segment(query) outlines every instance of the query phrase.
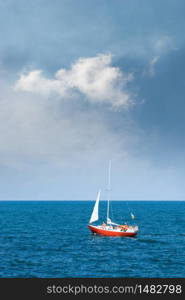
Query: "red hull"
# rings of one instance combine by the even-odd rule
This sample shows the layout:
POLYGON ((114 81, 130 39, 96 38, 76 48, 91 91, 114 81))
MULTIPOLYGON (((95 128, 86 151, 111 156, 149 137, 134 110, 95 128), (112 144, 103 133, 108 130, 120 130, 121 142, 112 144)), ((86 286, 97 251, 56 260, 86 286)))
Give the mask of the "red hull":
POLYGON ((109 230, 98 228, 94 226, 88 225, 88 227, 92 232, 100 235, 109 236, 113 236, 128 237, 133 237, 138 233, 136 232, 125 232, 115 231, 109 230))

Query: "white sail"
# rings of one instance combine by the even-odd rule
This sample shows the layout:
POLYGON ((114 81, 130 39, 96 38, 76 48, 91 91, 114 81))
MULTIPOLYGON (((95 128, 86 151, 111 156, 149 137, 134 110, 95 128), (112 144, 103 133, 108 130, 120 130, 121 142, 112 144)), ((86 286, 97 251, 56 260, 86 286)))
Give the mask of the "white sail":
POLYGON ((90 220, 89 224, 90 223, 97 221, 99 217, 98 210, 99 212, 99 206, 100 192, 102 191, 99 191, 97 197, 94 207, 90 220))

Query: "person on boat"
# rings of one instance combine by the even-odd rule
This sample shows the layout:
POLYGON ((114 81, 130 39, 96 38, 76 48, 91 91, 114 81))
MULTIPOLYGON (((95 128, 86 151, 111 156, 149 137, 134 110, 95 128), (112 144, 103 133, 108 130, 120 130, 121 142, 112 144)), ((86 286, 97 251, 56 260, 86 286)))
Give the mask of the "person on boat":
POLYGON ((120 225, 120 226, 121 231, 125 231, 130 227, 127 225, 120 225))
POLYGON ((106 227, 106 224, 103 222, 101 226, 104 228, 106 227))

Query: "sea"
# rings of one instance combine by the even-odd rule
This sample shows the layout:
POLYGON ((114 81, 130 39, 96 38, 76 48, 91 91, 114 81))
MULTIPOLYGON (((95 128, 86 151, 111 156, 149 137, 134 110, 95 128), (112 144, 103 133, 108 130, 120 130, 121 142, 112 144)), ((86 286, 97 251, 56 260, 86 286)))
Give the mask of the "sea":
MULTIPOLYGON (((0 278, 111 278, 115 277, 128 278, 150 278, 154 277, 161 278, 185 278, 185 201, 111 201, 111 217, 114 222, 136 224, 140 227, 137 237, 110 237, 93 235, 87 227, 95 201, 0 201, 0 278), (130 217, 131 211, 135 216, 134 221, 130 217)), ((105 221, 107 201, 100 201, 100 222, 105 221)))

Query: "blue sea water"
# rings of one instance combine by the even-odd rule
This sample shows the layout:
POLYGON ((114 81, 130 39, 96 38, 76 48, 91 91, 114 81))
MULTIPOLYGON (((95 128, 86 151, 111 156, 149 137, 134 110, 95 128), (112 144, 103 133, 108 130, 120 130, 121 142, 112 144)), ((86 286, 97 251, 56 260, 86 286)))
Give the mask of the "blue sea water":
MULTIPOLYGON (((185 277, 185 201, 141 201, 129 202, 129 209, 135 213, 140 230, 137 237, 132 238, 93 236, 87 226, 93 207, 94 201, 0 201, 0 277, 20 277, 24 278, 37 277, 41 278, 92 277, 149 277, 167 278, 178 277, 185 277)), ((111 201, 111 208, 115 221, 129 221, 128 207, 124 201, 111 201)), ((102 201, 100 205, 100 214, 105 217, 106 202, 102 201)))

